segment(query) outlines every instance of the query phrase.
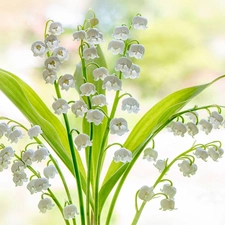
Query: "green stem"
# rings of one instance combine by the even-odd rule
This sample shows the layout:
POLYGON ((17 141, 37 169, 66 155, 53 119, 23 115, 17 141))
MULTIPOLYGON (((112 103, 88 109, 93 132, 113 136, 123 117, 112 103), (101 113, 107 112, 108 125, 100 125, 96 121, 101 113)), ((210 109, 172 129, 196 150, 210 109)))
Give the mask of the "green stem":
POLYGON ((140 217, 145 206, 147 202, 145 201, 143 201, 139 210, 137 211, 136 212, 135 216, 131 224, 132 225, 136 225, 140 217))

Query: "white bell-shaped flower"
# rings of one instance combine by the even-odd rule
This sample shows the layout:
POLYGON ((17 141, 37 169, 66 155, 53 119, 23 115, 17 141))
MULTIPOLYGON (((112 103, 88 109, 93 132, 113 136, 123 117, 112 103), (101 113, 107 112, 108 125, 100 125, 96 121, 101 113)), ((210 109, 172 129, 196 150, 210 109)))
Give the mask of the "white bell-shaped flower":
POLYGON ((51 210, 54 206, 54 204, 53 204, 51 199, 49 198, 43 198, 45 199, 41 199, 38 204, 38 207, 41 213, 45 213, 48 211, 46 210, 51 210))
POLYGON ((129 59, 125 57, 120 57, 122 58, 119 58, 116 62, 115 70, 118 71, 120 71, 124 73, 125 72, 129 72, 132 66, 132 61, 129 59))
POLYGON ((60 40, 59 42, 58 38, 54 35, 50 35, 46 37, 44 41, 46 45, 50 50, 54 50, 55 48, 59 47, 60 40))
POLYGON ((31 194, 34 194, 36 192, 35 189, 35 183, 37 179, 33 179, 29 181, 27 185, 27 189, 29 190, 31 194))
POLYGON ((130 113, 138 113, 139 109, 140 111, 139 106, 139 104, 137 100, 132 97, 129 97, 122 100, 122 110, 125 111, 127 110, 129 114, 130 113))
POLYGON ((124 53, 125 43, 123 41, 119 40, 111 40, 108 45, 108 50, 111 50, 113 54, 113 55, 122 54, 124 53))
POLYGON ((205 149, 201 148, 196 148, 195 152, 193 153, 197 158, 201 158, 203 161, 207 161, 205 160, 207 159, 209 155, 207 151, 205 149))
POLYGON ((17 143, 19 139, 21 139, 23 136, 22 131, 18 129, 15 127, 10 127, 6 135, 7 138, 9 138, 7 139, 11 141, 11 143, 17 143))
POLYGON ((20 161, 16 161, 12 164, 11 169, 12 173, 19 173, 24 172, 24 170, 26 167, 24 163, 25 162, 20 161))
POLYGON ((215 129, 217 129, 221 126, 224 119, 223 116, 216 111, 213 111, 210 115, 209 120, 211 124, 212 124, 215 129))
POLYGON ((60 67, 60 62, 58 58, 59 57, 52 56, 48 58, 45 60, 45 65, 46 69, 52 71, 57 71, 55 72, 59 71, 60 67))
POLYGON ((77 100, 76 102, 71 105, 71 109, 72 113, 74 113, 76 117, 83 117, 86 112, 88 111, 88 107, 86 103, 82 100, 77 100))
POLYGON ((188 134, 193 137, 200 132, 199 131, 199 130, 196 124, 192 122, 188 122, 186 125, 188 134))
POLYGON ((177 121, 179 122, 175 122, 173 121, 168 125, 169 131, 172 131, 175 136, 180 136, 184 137, 184 135, 187 131, 187 129, 185 125, 186 124, 182 124, 184 123, 177 121))
POLYGON ((34 152, 34 154, 33 159, 32 157, 33 162, 42 162, 40 161, 47 159, 45 158, 49 156, 49 152, 47 148, 43 147, 42 147, 38 149, 34 152))
POLYGON ((116 28, 115 26, 114 32, 112 36, 116 39, 127 40, 129 37, 129 30, 127 26, 117 26, 116 28))
POLYGON ((47 52, 47 48, 45 44, 46 43, 44 43, 41 41, 36 41, 32 44, 31 49, 33 53, 33 56, 38 56, 43 57, 43 55, 47 52))
POLYGON ((190 175, 194 175, 196 173, 197 169, 197 165, 193 163, 191 164, 189 160, 186 159, 182 161, 183 162, 177 165, 180 167, 180 171, 184 174, 182 175, 185 176, 190 177, 190 175))
POLYGON ((149 161, 149 162, 153 161, 157 161, 156 160, 158 156, 158 152, 155 150, 151 148, 146 148, 144 151, 143 159, 145 159, 149 161))
POLYGON ((0 159, 4 160, 2 161, 10 160, 14 157, 15 151, 11 148, 13 147, 7 146, 9 147, 6 147, 0 151, 0 159))
POLYGON ((120 149, 114 152, 114 156, 113 159, 117 164, 117 162, 121 162, 126 163, 131 161, 132 159, 132 152, 124 148, 120 148, 120 149))
POLYGON ((208 149, 208 154, 213 160, 214 161, 218 161, 218 159, 222 157, 223 153, 223 150, 221 149, 216 150, 215 147, 211 147, 209 148, 208 149))
POLYGON ((2 122, 1 124, 0 122, 0 138, 9 131, 9 127, 6 123, 2 122))
POLYGON ((105 77, 109 75, 109 74, 108 70, 104 67, 99 67, 101 68, 95 68, 97 69, 93 70, 93 76, 95 81, 98 81, 99 79, 104 80, 105 77))
POLYGON ((61 77, 60 78, 58 82, 58 83, 61 87, 61 90, 65 90, 68 91, 70 87, 71 88, 75 87, 75 80, 73 75, 69 74, 66 74, 61 77))
POLYGON ((60 99, 62 98, 55 100, 55 102, 53 102, 52 107, 54 111, 55 114, 59 115, 63 113, 65 114, 67 113, 69 108, 70 108, 66 100, 64 99, 60 99))
POLYGON ((90 83, 85 83, 80 86, 81 96, 88 96, 92 95, 96 93, 96 86, 94 84, 90 83))
POLYGON ((204 119, 201 119, 199 123, 200 127, 200 129, 204 131, 206 135, 207 133, 207 135, 212 131, 213 125, 211 123, 204 119))
POLYGON ((127 132, 129 131, 128 128, 127 121, 123 118, 113 118, 110 122, 110 133, 112 134, 116 134, 120 136, 121 136, 127 132))
POLYGON ((88 110, 86 116, 86 118, 89 123, 93 122, 96 126, 97 125, 101 124, 104 118, 104 113, 97 109, 90 109, 92 110, 88 110))
POLYGON ((31 139, 38 136, 39 135, 43 133, 43 132, 40 127, 39 125, 35 125, 29 129, 28 130, 28 134, 31 139))
POLYGON ((59 35, 63 33, 64 31, 62 27, 62 24, 58 22, 52 22, 49 27, 49 32, 53 35, 59 35))
POLYGON ((65 61, 69 59, 69 53, 67 49, 63 47, 58 47, 54 49, 53 56, 58 58, 59 62, 62 63, 65 61))
POLYGON ((144 55, 145 49, 143 45, 139 44, 131 44, 129 48, 128 53, 129 57, 134 57, 137 59, 143 58, 141 57, 144 55))
POLYGON ((27 174, 25 172, 22 172, 18 173, 14 173, 13 176, 13 183, 14 181, 16 188, 17 186, 21 186, 25 183, 23 182, 27 182, 28 180, 27 174))
POLYGON ((126 80, 128 78, 132 79, 135 79, 140 77, 140 67, 138 65, 134 64, 133 63, 130 69, 123 72, 123 76, 126 80))
POLYGON ((103 42, 103 34, 96 28, 89 28, 87 31, 87 41, 93 44, 101 44, 99 43, 103 42))
POLYGON ((169 211, 174 210, 175 210, 175 201, 173 199, 167 198, 169 199, 162 199, 160 202, 161 207, 160 210, 166 211, 167 210, 171 210, 169 211))
POLYGON ((160 159, 155 162, 157 163, 153 165, 158 169, 160 173, 165 169, 166 165, 166 161, 164 160, 162 160, 160 159))
POLYGON ((54 84, 54 83, 57 79, 57 72, 53 70, 51 70, 45 69, 42 74, 44 81, 45 79, 46 84, 48 83, 53 84, 54 84))
POLYGON ((104 78, 102 87, 103 89, 107 89, 109 91, 113 90, 115 91, 122 90, 122 81, 114 75, 111 75, 107 76, 104 78))
POLYGON ((196 124, 198 115, 199 114, 195 111, 191 112, 189 112, 185 113, 185 117, 186 115, 192 122, 196 124))
POLYGON ((160 190, 167 195, 168 195, 169 198, 174 198, 174 197, 176 193, 176 188, 172 186, 169 184, 164 184, 162 189, 160 190))
POLYGON ((54 178, 57 173, 58 173, 55 166, 54 165, 50 165, 46 167, 45 167, 43 171, 44 176, 49 179, 50 178, 54 178))
POLYGON ((154 188, 155 187, 150 187, 146 185, 142 186, 144 187, 141 187, 138 193, 138 197, 142 200, 146 201, 150 201, 154 195, 155 193, 153 192, 154 188))
POLYGON ((34 154, 34 150, 33 149, 30 149, 26 150, 26 151, 22 153, 22 160, 26 166, 31 166, 33 161, 34 154))
POLYGON ((138 30, 142 29, 146 29, 147 27, 148 20, 144 17, 140 16, 135 16, 132 21, 132 25, 134 28, 134 29, 138 30))
POLYGON ((34 186, 35 192, 42 192, 43 190, 47 190, 51 185, 49 184, 49 180, 46 178, 37 178, 34 183, 34 186))
POLYGON ((63 210, 64 219, 67 220, 75 218, 76 213, 78 216, 79 214, 76 206, 72 204, 65 206, 63 210))
POLYGON ((86 32, 83 30, 78 30, 80 31, 75 31, 73 34, 73 36, 74 40, 78 41, 82 40, 86 38, 86 32))
POLYGON ((96 95, 92 97, 91 102, 92 100, 92 105, 95 106, 100 106, 101 107, 107 105, 106 98, 106 96, 102 94, 98 94, 100 95, 96 95))
POLYGON ((83 54, 83 58, 86 60, 92 59, 99 58, 97 51, 98 50, 94 47, 92 47, 84 49, 83 54))
POLYGON ((6 169, 8 169, 9 164, 11 163, 10 160, 5 160, 0 158, 0 172, 1 172, 6 169))
POLYGON ((83 148, 85 148, 89 146, 92 146, 92 141, 91 141, 89 136, 86 134, 82 133, 78 135, 77 135, 74 140, 76 146, 78 151, 79 151, 83 148))

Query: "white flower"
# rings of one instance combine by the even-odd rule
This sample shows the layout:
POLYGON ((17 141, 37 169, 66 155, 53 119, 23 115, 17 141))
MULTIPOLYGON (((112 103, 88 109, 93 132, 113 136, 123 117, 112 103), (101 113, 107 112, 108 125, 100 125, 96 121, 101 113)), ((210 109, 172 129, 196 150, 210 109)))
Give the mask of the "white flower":
POLYGON ((12 173, 19 173, 24 172, 25 167, 26 168, 25 164, 21 161, 16 161, 12 164, 11 169, 12 173))
POLYGON ((100 95, 93 96, 91 100, 92 100, 92 105, 95 106, 102 106, 100 107, 107 105, 106 98, 106 96, 102 94, 98 94, 100 95))
POLYGON ((0 123, 0 138, 9 131, 9 128, 7 124, 3 122, 4 123, 0 123))
POLYGON ((85 83, 80 86, 81 96, 88 96, 92 95, 96 93, 96 88, 94 84, 90 83, 85 83))
POLYGON ((92 47, 84 49, 83 54, 83 58, 87 60, 92 59, 99 58, 97 51, 95 47, 92 47))
POLYGON ((140 16, 135 16, 132 21, 132 25, 135 29, 139 30, 142 29, 146 29, 147 27, 148 20, 144 17, 140 16))
POLYGON ((43 57, 43 56, 47 51, 47 49, 45 43, 44 43, 41 41, 36 41, 32 44, 31 49, 33 53, 33 56, 38 56, 43 57))
POLYGON ((124 148, 120 148, 120 149, 114 152, 114 156, 113 159, 117 164, 117 162, 121 162, 126 163, 131 161, 132 159, 132 152, 124 148))
POLYGON ((5 161, 10 160, 14 157, 15 151, 11 148, 13 147, 6 147, 0 151, 0 159, 4 160, 5 161))
POLYGON ((26 150, 26 151, 22 153, 22 159, 25 165, 28 166, 32 165, 32 163, 34 155, 34 150, 30 149, 26 150))
POLYGON ((19 139, 21 139, 23 136, 22 131, 18 129, 15 127, 10 127, 6 135, 6 136, 11 142, 12 144, 12 142, 17 143, 19 139))
POLYGON ((206 160, 208 157, 209 156, 207 151, 201 148, 196 148, 195 152, 193 153, 197 158, 201 158, 202 160, 206 161, 206 160))
POLYGON ((36 180, 35 178, 34 186, 35 192, 40 192, 44 190, 47 190, 51 185, 49 184, 49 180, 46 178, 37 178, 36 180))
POLYGON ((56 47, 58 48, 54 49, 53 56, 58 58, 59 62, 62 63, 67 60, 69 59, 69 53, 67 49, 63 47, 56 47))
POLYGON ((50 50, 54 50, 55 48, 59 47, 59 42, 60 42, 56 36, 54 35, 49 35, 49 37, 48 35, 44 41, 47 46, 50 50))
POLYGON ((218 161, 219 158, 221 158, 224 152, 223 153, 223 149, 219 148, 220 149, 216 150, 215 147, 211 147, 209 148, 208 149, 208 154, 213 160, 214 161, 218 161))
POLYGON ((93 44, 101 44, 99 43, 103 42, 103 34, 100 32, 99 31, 97 28, 89 28, 87 31, 87 38, 88 42, 89 42, 93 44))
POLYGON ((89 110, 88 109, 86 116, 86 118, 89 123, 93 122, 96 126, 97 125, 101 124, 104 118, 104 112, 103 114, 100 110, 96 109, 92 110, 93 109, 89 110))
POLYGON ((43 71, 42 75, 46 83, 47 85, 47 83, 54 84, 54 83, 57 79, 57 72, 53 70, 49 70, 47 69, 43 71))
POLYGON ((107 89, 108 91, 115 90, 113 91, 123 90, 121 89, 122 85, 122 81, 114 75, 111 75, 107 76, 104 78, 102 87, 103 89, 107 89))
POLYGON ((189 135, 193 137, 200 132, 199 131, 199 130, 196 124, 192 122, 188 122, 186 125, 187 129, 189 135))
POLYGON ((155 193, 153 192, 154 188, 152 187, 150 187, 146 185, 142 186, 144 187, 141 187, 138 193, 138 197, 142 200, 146 201, 150 201, 151 200, 155 193))
POLYGON ((59 71, 60 67, 60 63, 58 57, 52 56, 48 58, 45 60, 45 65, 46 69, 50 70, 51 71, 57 71, 55 72, 59 71))
POLYGON ((40 127, 39 125, 36 125, 34 126, 29 129, 28 130, 28 134, 31 139, 38 136, 38 135, 43 133, 43 132, 40 127))
POLYGON ((135 79, 140 77, 140 67, 138 65, 134 64, 133 63, 130 69, 123 72, 123 76, 126 80, 128 78, 132 79, 135 79))
POLYGON ((221 126, 224 119, 223 120, 223 116, 216 111, 213 111, 210 115, 209 120, 211 124, 212 122, 213 127, 216 129, 217 129, 221 126))
POLYGON ((65 220, 69 220, 71 218, 75 218, 76 213, 77 215, 79 214, 77 210, 77 207, 75 205, 71 204, 72 205, 68 205, 64 207, 63 212, 64 218, 65 220))
POLYGON ((58 83, 61 87, 61 90, 65 90, 67 91, 70 89, 68 88, 73 88, 75 85, 75 80, 73 76, 74 75, 68 74, 66 74, 61 77, 60 78, 58 82, 58 83))
POLYGON ((25 172, 22 172, 18 173, 14 173, 13 176, 13 181, 15 184, 15 186, 22 186, 24 182, 27 182, 28 181, 27 174, 25 172))
POLYGON ((196 124, 198 115, 198 113, 194 111, 193 112, 189 112, 185 113, 185 117, 186 115, 192 122, 196 124))
POLYGON ((54 35, 59 35, 64 32, 63 27, 62 29, 62 24, 58 22, 52 22, 49 27, 49 32, 54 35))
POLYGON ((128 98, 123 99, 122 104, 122 110, 125 111, 126 111, 127 109, 128 113, 133 113, 131 112, 138 113, 139 109, 139 104, 137 100, 132 97, 128 97, 128 98))
POLYGON ((77 135, 75 139, 74 140, 76 147, 77 145, 77 150, 79 151, 83 148, 85 148, 89 146, 92 146, 92 141, 91 141, 89 136, 86 134, 82 133, 78 135, 77 135))
POLYGON ((116 39, 120 39, 125 40, 129 38, 129 30, 127 26, 117 26, 116 28, 115 26, 114 32, 112 36, 116 39))
POLYGON ((164 160, 159 160, 161 159, 157 160, 156 164, 153 165, 158 169, 160 173, 164 170, 166 165, 166 161, 164 160))
POLYGON ((8 167, 10 163, 10 161, 9 160, 5 160, 0 158, 0 171, 1 173, 4 169, 8 169, 8 167))
POLYGON ((169 198, 174 198, 174 197, 176 193, 176 188, 172 186, 169 184, 164 184, 162 189, 160 190, 167 195, 168 195, 169 198))
POLYGON ((86 103, 82 100, 77 100, 76 102, 71 105, 71 109, 72 113, 74 113, 76 117, 80 116, 81 117, 85 116, 84 115, 88 110, 87 104, 84 104, 86 103))
POLYGON ((73 36, 74 40, 78 41, 82 40, 86 38, 86 32, 83 30, 78 30, 80 31, 75 31, 73 34, 73 36))
POLYGON ((32 179, 32 181, 31 179, 27 185, 27 189, 31 192, 29 193, 34 194, 36 192, 35 189, 35 183, 37 179, 32 179))
POLYGON ((38 207, 41 213, 46 213, 47 210, 51 210, 54 206, 54 204, 53 204, 51 199, 49 198, 43 198, 45 199, 41 199, 38 204, 38 207))
POLYGON ((183 174, 183 176, 187 176, 190 177, 190 175, 194 175, 197 170, 197 165, 193 163, 191 164, 190 165, 190 161, 186 159, 182 161, 183 162, 177 165, 180 167, 180 170, 183 174))
POLYGON ((125 119, 121 118, 113 118, 110 122, 110 133, 112 134, 116 134, 120 136, 121 136, 127 132, 129 131, 128 128, 127 121, 125 119))
POLYGON ((62 114, 62 113, 66 114, 67 113, 69 108, 70 108, 66 100, 60 98, 60 99, 55 100, 55 102, 53 102, 52 107, 54 109, 54 113, 58 115, 62 114))
POLYGON ((141 57, 144 55, 145 49, 143 45, 139 44, 131 44, 129 48, 128 53, 129 57, 134 57, 137 59, 143 58, 141 57))
POLYGON ((41 161, 46 159, 47 156, 49 156, 49 152, 47 148, 43 147, 42 147, 38 149, 34 152, 34 155, 32 159, 33 162, 41 162, 41 161))
POLYGON ((211 123, 204 119, 201 119, 201 121, 199 123, 201 130, 203 130, 205 133, 206 134, 208 135, 212 130, 213 127, 211 123))
POLYGON ((173 199, 167 198, 169 199, 162 199, 160 202, 161 208, 159 209, 165 211, 168 210, 174 210, 175 208, 175 201, 173 199))
POLYGON ((143 159, 147 159, 150 163, 153 159, 155 162, 158 156, 158 152, 151 148, 147 148, 144 150, 144 154, 143 159))
POLYGON ((45 167, 43 171, 44 176, 49 179, 50 178, 54 178, 57 173, 58 173, 55 166, 54 165, 50 165, 46 167, 45 167))
POLYGON ((105 77, 109 75, 109 74, 108 70, 104 67, 99 67, 101 68, 95 68, 97 69, 93 70, 93 76, 95 81, 98 81, 99 79, 104 80, 105 77))
POLYGON ((120 40, 111 40, 108 45, 108 50, 111 50, 113 54, 113 55, 122 54, 123 54, 125 46, 124 42, 120 40))
POLYGON ((187 131, 187 129, 185 125, 186 124, 182 124, 184 123, 177 121, 179 122, 175 122, 173 121, 168 125, 169 131, 174 132, 172 133, 176 136, 182 136, 182 138, 187 131))
POLYGON ((120 71, 124 73, 125 72, 129 72, 132 66, 132 61, 129 59, 125 57, 120 57, 122 58, 119 58, 116 62, 115 70, 118 71, 120 71))

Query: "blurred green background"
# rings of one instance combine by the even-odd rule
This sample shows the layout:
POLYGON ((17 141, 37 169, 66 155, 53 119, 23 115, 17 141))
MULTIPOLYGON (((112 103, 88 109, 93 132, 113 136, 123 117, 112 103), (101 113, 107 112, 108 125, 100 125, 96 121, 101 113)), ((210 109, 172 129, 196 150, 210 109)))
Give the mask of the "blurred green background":
MULTIPOLYGON (((51 103, 54 94, 49 85, 45 85, 41 74, 43 70, 43 59, 34 58, 30 50, 31 45, 34 41, 43 39, 43 31, 46 20, 51 19, 62 23, 66 31, 61 38, 61 45, 70 50, 70 59, 62 69, 61 73, 73 73, 75 66, 78 62, 77 51, 77 43, 73 42, 72 34, 75 30, 77 25, 82 22, 86 12, 90 7, 94 10, 100 22, 98 27, 105 35, 105 41, 102 45, 102 50, 106 51, 108 41, 112 38, 112 33, 115 26, 125 23, 129 25, 133 16, 139 13, 148 18, 148 30, 132 32, 133 38, 138 39, 140 43, 144 45, 146 49, 143 59, 133 61, 141 67, 141 78, 134 80, 126 80, 125 89, 133 90, 142 104, 142 113, 157 100, 178 89, 207 82, 225 73, 225 0, 211 0, 207 1, 199 0, 136 0, 129 1, 113 0, 100 0, 42 0, 38 1, 32 0, 0 0, 0 13, 1 17, 0 24, 0 67, 18 75, 31 85, 45 99, 46 103, 51 103)), ((56 209, 45 215, 38 215, 37 202, 39 198, 30 195, 25 188, 15 189, 9 173, 5 172, 0 187, 0 224, 13 225, 54 225, 63 224, 56 213, 56 209), (29 212, 25 213, 22 209, 23 204, 29 212), (10 190, 6 197, 3 193, 10 190), (18 192, 21 194, 18 199, 18 192)), ((216 102, 220 104, 224 103, 224 95, 220 94, 224 91, 225 82, 223 81, 210 88, 204 95, 196 98, 196 103, 205 102, 212 103, 216 102)), ((4 96, 0 93, 0 114, 15 116, 20 114, 15 110, 9 112, 5 104, 9 104, 4 96)), ((106 56, 109 69, 112 70, 116 58, 107 51, 106 56)), ((61 195, 60 186, 56 191, 61 195)), ((224 225, 224 221, 216 224, 224 225)), ((158 221, 157 225, 162 224, 158 221)))

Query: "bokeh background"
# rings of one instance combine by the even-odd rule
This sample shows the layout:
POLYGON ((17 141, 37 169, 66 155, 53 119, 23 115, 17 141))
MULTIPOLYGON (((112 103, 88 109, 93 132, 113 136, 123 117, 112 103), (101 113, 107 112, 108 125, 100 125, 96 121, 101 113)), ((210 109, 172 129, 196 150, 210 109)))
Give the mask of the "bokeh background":
MULTIPOLYGON (((77 54, 77 44, 73 41, 72 34, 75 30, 77 25, 82 22, 88 9, 92 8, 99 19, 99 28, 105 35, 105 41, 102 45, 102 50, 106 51, 108 42, 115 26, 125 23, 129 24, 133 16, 139 13, 148 18, 148 29, 144 31, 133 32, 133 36, 145 46, 146 52, 143 59, 134 62, 141 66, 141 78, 134 80, 127 80, 124 84, 125 90, 132 91, 141 103, 141 112, 137 115, 127 117, 130 121, 132 127, 145 111, 160 99, 173 91, 185 87, 205 83, 223 74, 225 70, 225 0, 219 0, 158 0, 134 0, 130 1, 110 0, 105 1, 101 0, 38 0, 0 0, 0 67, 18 75, 33 87, 41 96, 47 104, 51 104, 54 93, 50 85, 45 85, 41 75, 43 68, 43 59, 34 58, 30 49, 32 43, 37 40, 42 40, 45 22, 49 19, 59 21, 63 24, 65 31, 61 38, 61 44, 70 50, 70 59, 60 73, 73 73, 76 65, 79 61, 77 54)), ((159 225, 187 225, 210 224, 225 225, 225 159, 221 158, 218 162, 198 162, 198 171, 196 175, 190 178, 183 177, 176 166, 171 170, 169 175, 177 189, 176 204, 177 210, 170 212, 163 212, 159 210, 159 199, 154 200, 146 206, 139 224, 144 225, 154 224, 159 225)), ((0 174, 0 224, 9 225, 54 225, 63 224, 63 220, 59 217, 57 208, 43 215, 38 212, 37 204, 40 199, 39 195, 30 195, 25 187, 15 188, 10 171, 5 171, 0 174)), ((159 174, 152 164, 140 159, 132 172, 123 189, 116 208, 116 215, 113 220, 115 225, 128 225, 132 219, 132 213, 134 213, 134 195, 139 188, 144 185, 151 185, 159 174)), ((156 147, 159 151, 160 158, 169 158, 189 148, 195 140, 191 138, 176 138, 164 131, 156 140, 156 147)), ((217 103, 223 105, 225 100, 224 93, 225 81, 220 81, 193 100, 189 106, 217 103)), ((21 121, 28 124, 18 110, 0 92, 0 115, 7 116, 21 121)), ((196 138, 198 142, 203 143, 219 138, 225 144, 224 130, 220 129, 207 136, 199 134, 196 138)), ((56 193, 63 199, 64 197, 60 183, 56 178, 52 185, 56 193)), ((110 53, 106 52, 106 57, 109 69, 113 67, 116 57, 112 57, 110 53)), ((68 181, 75 193, 75 186, 70 174, 66 174, 68 181)), ((107 161, 113 156, 109 154, 107 161)))

